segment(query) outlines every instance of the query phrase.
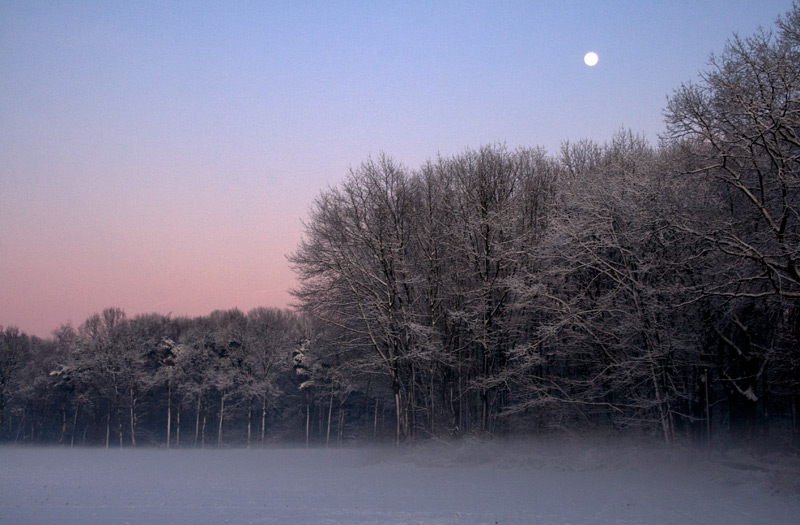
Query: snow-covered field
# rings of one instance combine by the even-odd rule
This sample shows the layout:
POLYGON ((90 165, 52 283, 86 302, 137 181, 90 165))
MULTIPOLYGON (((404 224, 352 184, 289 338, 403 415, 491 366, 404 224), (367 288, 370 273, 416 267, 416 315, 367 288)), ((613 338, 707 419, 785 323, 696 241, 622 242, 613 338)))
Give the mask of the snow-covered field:
POLYGON ((414 447, 325 449, 281 448, 242 450, 85 449, 0 447, 0 523, 5 524, 388 524, 749 524, 800 524, 800 469, 796 458, 774 455, 755 456, 734 451, 710 454, 680 448, 666 449, 641 445, 552 439, 546 441, 429 443, 414 447))

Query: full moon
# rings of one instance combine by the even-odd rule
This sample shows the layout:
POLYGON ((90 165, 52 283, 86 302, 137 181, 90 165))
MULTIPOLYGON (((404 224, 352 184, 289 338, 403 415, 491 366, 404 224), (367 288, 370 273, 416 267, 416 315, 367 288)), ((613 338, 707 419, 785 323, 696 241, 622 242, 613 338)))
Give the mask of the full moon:
POLYGON ((598 55, 594 52, 588 52, 584 57, 584 61, 586 65, 591 66, 593 66, 597 64, 599 59, 598 55))

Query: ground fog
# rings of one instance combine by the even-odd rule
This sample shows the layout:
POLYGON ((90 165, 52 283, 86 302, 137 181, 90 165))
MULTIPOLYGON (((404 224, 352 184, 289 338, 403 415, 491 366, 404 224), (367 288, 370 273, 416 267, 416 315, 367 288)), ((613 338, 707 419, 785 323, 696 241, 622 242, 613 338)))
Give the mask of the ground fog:
POLYGON ((710 453, 678 447, 669 449, 638 444, 563 440, 544 441, 431 443, 410 447, 322 449, 276 448, 242 450, 89 449, 0 447, 0 523, 7 524, 222 524, 649 524, 694 523, 711 524, 796 523, 800 514, 800 467, 797 458, 783 454, 753 454, 735 450, 710 453))

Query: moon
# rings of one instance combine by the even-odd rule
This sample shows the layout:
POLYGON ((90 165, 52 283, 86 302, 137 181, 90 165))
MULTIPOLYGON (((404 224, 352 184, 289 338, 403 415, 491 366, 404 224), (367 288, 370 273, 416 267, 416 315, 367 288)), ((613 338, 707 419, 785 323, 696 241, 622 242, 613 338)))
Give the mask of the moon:
POLYGON ((594 52, 588 52, 584 57, 584 61, 587 66, 595 66, 598 62, 599 58, 597 54, 594 52))

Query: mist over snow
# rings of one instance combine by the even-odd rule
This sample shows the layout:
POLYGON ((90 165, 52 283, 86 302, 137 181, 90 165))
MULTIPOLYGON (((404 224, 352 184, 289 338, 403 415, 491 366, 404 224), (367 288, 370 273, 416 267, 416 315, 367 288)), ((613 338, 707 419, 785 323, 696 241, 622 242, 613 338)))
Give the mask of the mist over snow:
POLYGON ((151 523, 168 524, 557 524, 665 524, 672 523, 733 524, 795 524, 800 513, 798 459, 774 454, 755 455, 735 450, 710 453, 678 447, 668 449, 633 443, 620 444, 605 440, 540 439, 535 441, 432 443, 407 447, 323 449, 290 448, 180 450, 0 447, 0 523, 119 524, 151 523))

